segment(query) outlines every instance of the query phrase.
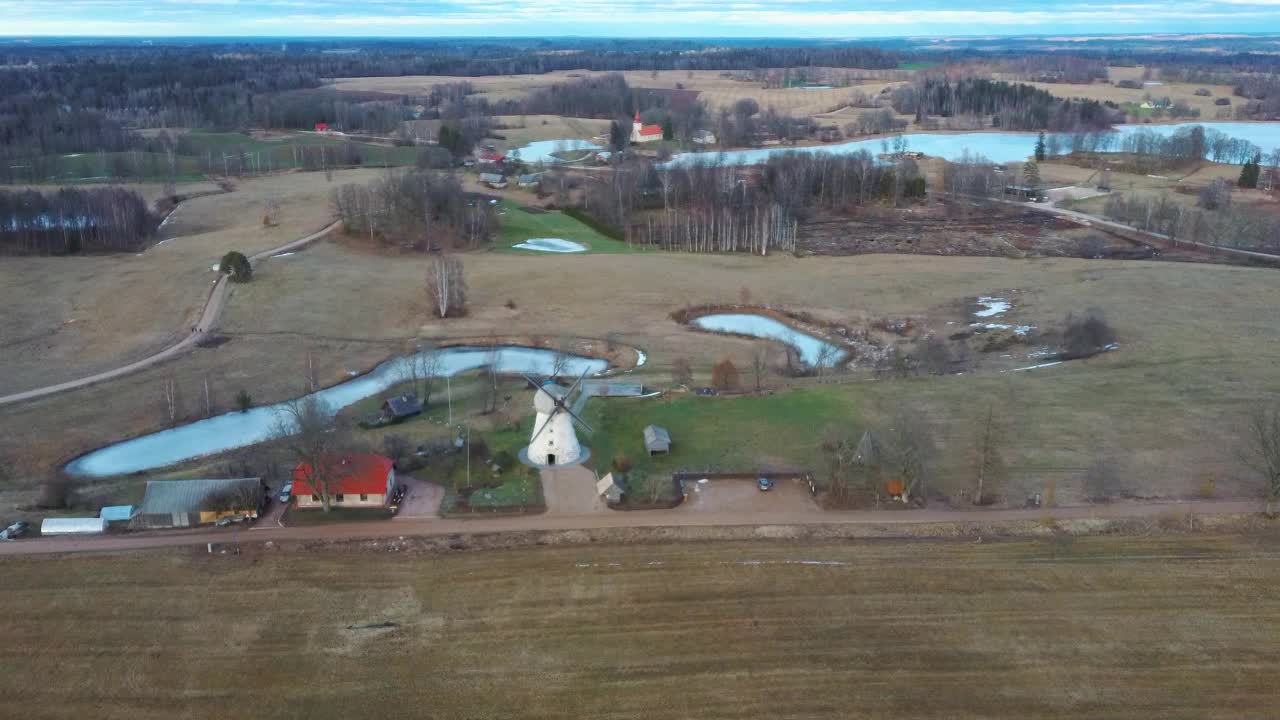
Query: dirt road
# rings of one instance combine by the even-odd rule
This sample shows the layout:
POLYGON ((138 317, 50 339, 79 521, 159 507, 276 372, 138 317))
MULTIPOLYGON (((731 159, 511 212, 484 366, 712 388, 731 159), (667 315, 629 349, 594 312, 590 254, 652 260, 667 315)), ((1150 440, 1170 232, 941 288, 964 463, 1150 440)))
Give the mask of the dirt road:
MULTIPOLYGON (((192 349, 215 329, 229 293, 228 275, 221 275, 214 283, 198 322, 189 334, 177 343, 154 354, 131 363, 78 379, 0 397, 0 406, 24 401, 46 396, 123 376, 175 357, 192 349)), ((339 221, 335 221, 319 231, 276 247, 254 254, 248 259, 252 262, 257 262, 277 254, 298 249, 330 233, 340 225, 339 221)))
POLYGON ((36 538, 0 543, 0 556, 102 551, 119 551, 164 547, 243 542, 364 539, 410 536, 454 535, 528 531, 585 530, 599 528, 745 526, 849 524, 887 525, 908 524, 1057 520, 1088 518, 1147 518, 1176 513, 1207 515, 1249 514, 1263 511, 1261 500, 1224 500, 1220 501, 1182 501, 1074 506, 1049 509, 977 510, 930 509, 894 511, 838 511, 684 512, 680 509, 564 515, 548 514, 468 519, 397 519, 374 522, 280 527, 261 523, 249 528, 208 528, 186 531, 157 531, 118 536, 36 538))

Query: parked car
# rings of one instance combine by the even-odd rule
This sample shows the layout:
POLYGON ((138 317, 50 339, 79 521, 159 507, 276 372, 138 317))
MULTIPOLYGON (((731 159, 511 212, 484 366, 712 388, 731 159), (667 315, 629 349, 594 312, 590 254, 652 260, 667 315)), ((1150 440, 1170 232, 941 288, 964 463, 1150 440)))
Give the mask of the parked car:
POLYGON ((221 527, 228 526, 232 524, 248 521, 249 516, 241 515, 234 515, 221 518, 216 521, 215 525, 221 527))
POLYGON ((19 520, 6 528, 0 532, 0 539, 7 540, 13 540, 26 534, 29 528, 29 524, 25 521, 19 520))
POLYGON ((292 481, 285 483, 279 494, 279 501, 284 504, 288 504, 291 501, 292 481))
POLYGON ((700 387, 695 390, 695 393, 700 396, 715 396, 717 393, 716 389, 711 387, 700 387))
POLYGON ((758 489, 763 492, 771 490, 773 488, 774 484, 772 480, 766 477, 759 477, 757 481, 758 489))

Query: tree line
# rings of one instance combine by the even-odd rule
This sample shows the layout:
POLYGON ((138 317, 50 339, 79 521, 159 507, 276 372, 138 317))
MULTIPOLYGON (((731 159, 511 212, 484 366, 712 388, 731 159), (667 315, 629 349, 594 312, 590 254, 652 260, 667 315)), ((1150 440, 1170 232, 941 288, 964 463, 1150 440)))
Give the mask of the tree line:
POLYGON ((915 115, 918 123, 930 116, 950 117, 967 116, 989 119, 989 127, 1016 130, 1033 130, 1042 129, 1066 131, 1107 129, 1114 122, 1123 120, 1123 114, 1096 101, 1075 99, 1060 99, 1047 92, 1025 84, 1017 84, 974 77, 965 77, 954 81, 948 76, 926 76, 914 83, 895 88, 890 97, 893 107, 898 113, 915 115))
POLYGON ((474 249, 489 243, 496 228, 496 218, 491 205, 483 197, 465 193, 456 176, 424 171, 413 171, 378 179, 366 185, 346 184, 333 191, 332 204, 346 232, 367 237, 383 244, 419 250, 474 249))
POLYGON ((82 252, 135 251, 144 246, 157 227, 158 219, 148 208, 146 202, 137 192, 114 187, 85 189, 63 188, 54 193, 44 193, 33 190, 17 191, 0 191, 0 253, 38 255, 61 255, 82 252))

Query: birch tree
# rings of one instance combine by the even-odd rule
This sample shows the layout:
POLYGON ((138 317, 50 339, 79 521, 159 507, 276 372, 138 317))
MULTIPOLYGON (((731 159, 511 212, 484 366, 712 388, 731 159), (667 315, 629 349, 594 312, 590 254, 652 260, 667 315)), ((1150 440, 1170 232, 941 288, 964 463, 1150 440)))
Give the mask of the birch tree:
POLYGON ((460 315, 465 311, 466 289, 463 264, 460 259, 447 255, 439 255, 432 262, 427 274, 426 283, 428 299, 432 307, 440 318, 460 315))
POLYGON ((272 437, 280 442, 291 458, 301 470, 303 479, 320 497, 324 511, 329 513, 337 485, 348 472, 337 453, 342 443, 342 429, 332 408, 324 401, 312 396, 284 402, 277 414, 272 430, 272 437))

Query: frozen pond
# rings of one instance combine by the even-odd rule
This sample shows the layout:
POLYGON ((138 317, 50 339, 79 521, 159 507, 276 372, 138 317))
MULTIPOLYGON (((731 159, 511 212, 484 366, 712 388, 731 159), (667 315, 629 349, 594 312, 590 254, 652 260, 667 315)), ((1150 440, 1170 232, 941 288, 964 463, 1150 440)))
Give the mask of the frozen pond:
MULTIPOLYGON (((70 475, 83 477, 102 477, 143 471, 262 442, 270 438, 284 403, 253 408, 246 412, 232 412, 114 444, 82 456, 65 466, 70 475)), ((557 354, 555 350, 500 346, 496 348, 461 347, 440 349, 438 375, 449 376, 483 367, 492 363, 502 372, 550 374, 557 354)), ((361 399, 378 394, 404 381, 407 371, 416 354, 387 360, 367 374, 313 394, 335 412, 361 399)), ((572 355, 563 374, 578 375, 585 371, 597 375, 607 370, 607 361, 572 355)))
POLYGON ((985 318, 997 316, 1009 310, 1011 306, 1008 300, 987 296, 981 296, 977 298, 977 303, 984 308, 974 312, 975 317, 981 318, 985 318))
POLYGON ((700 328, 713 331, 738 334, 779 341, 789 345, 796 349, 802 362, 810 366, 818 366, 823 358, 824 350, 829 356, 828 363, 832 363, 843 354, 839 347, 799 331, 771 318, 755 314, 739 313, 708 314, 694 319, 691 323, 700 328))
POLYGON ((533 251, 556 253, 576 253, 585 252, 588 248, 583 244, 558 238, 532 238, 513 246, 515 248, 533 251))
MULTIPOLYGON (((979 155, 994 163, 1022 162, 1032 154, 1037 136, 1036 132, 978 132, 974 133, 919 133, 903 134, 908 150, 955 161, 967 150, 971 155, 979 155)), ((886 151, 886 143, 892 144, 894 138, 877 138, 829 145, 798 147, 775 147, 723 152, 681 153, 674 155, 670 163, 676 166, 719 161, 725 164, 746 165, 765 163, 771 154, 788 152, 849 154, 864 150, 875 156, 886 151)), ((1268 152, 1280 147, 1280 123, 1230 122, 1206 122, 1168 125, 1118 125, 1114 131, 1113 149, 1120 147, 1125 137, 1143 129, 1167 137, 1181 128, 1199 125, 1208 130, 1213 129, 1231 137, 1248 141, 1268 152)), ((1059 134, 1065 143, 1070 143, 1070 134, 1059 134)))
POLYGON ((507 151, 507 157, 513 157, 517 152, 519 161, 531 164, 540 163, 551 164, 565 162, 555 157, 550 153, 566 151, 600 149, 600 146, 587 141, 576 139, 560 139, 554 140, 536 141, 522 147, 507 151))

